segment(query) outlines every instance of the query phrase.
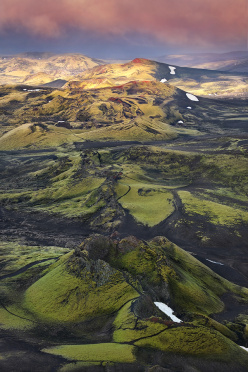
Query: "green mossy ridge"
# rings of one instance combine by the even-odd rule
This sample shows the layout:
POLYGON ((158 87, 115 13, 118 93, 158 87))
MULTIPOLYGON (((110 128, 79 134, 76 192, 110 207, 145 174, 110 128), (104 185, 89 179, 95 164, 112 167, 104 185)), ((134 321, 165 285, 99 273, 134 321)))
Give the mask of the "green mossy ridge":
POLYGON ((113 336, 113 341, 122 343, 131 342, 135 340, 145 337, 149 337, 162 331, 166 329, 167 326, 158 322, 156 323, 148 320, 144 320, 137 318, 131 310, 132 301, 124 306, 118 313, 113 324, 115 329, 113 336))
POLYGON ((248 361, 248 354, 237 345, 216 331, 203 327, 182 326, 182 327, 167 330, 156 336, 134 342, 136 346, 157 349, 167 352, 171 352, 179 354, 196 355, 214 358, 224 361, 232 361, 234 360, 241 364, 245 365, 248 361))
POLYGON ((63 163, 63 157, 58 165, 55 165, 39 176, 50 178, 51 185, 37 192, 33 192, 30 200, 30 204, 38 205, 39 207, 54 213, 58 213, 72 217, 88 215, 94 214, 98 209, 105 205, 104 200, 100 200, 99 195, 101 195, 101 187, 106 179, 105 177, 97 176, 93 170, 98 166, 99 161, 93 153, 89 152, 86 156, 86 160, 82 160, 80 154, 76 153, 72 153, 68 159, 64 160, 70 165, 61 169, 60 163, 63 163))
POLYGON ((129 285, 125 281, 121 273, 111 268, 108 264, 103 261, 98 260, 93 266, 89 264, 80 268, 80 258, 70 262, 64 260, 60 260, 41 278, 27 289, 23 303, 23 307, 43 321, 52 322, 79 322, 88 319, 113 313, 131 299, 137 297, 138 293, 129 285))
POLYGON ((170 292, 174 308, 184 312, 194 312, 209 315, 213 313, 219 312, 224 309, 224 305, 220 299, 221 295, 227 292, 231 292, 241 299, 248 297, 248 289, 240 287, 230 282, 218 275, 191 255, 180 248, 173 244, 168 244, 163 247, 172 268, 176 271, 178 277, 170 277, 169 284, 170 292))
POLYGON ((69 182, 64 180, 58 181, 53 184, 52 188, 47 188, 38 192, 38 193, 33 195, 31 202, 35 203, 39 203, 53 201, 59 202, 68 199, 79 197, 87 194, 93 190, 98 188, 102 185, 106 178, 89 177, 85 177, 82 181, 75 183, 69 182))
POLYGON ((167 190, 158 185, 153 184, 150 188, 146 183, 137 182, 129 178, 123 178, 123 179, 116 188, 117 196, 123 196, 123 186, 127 186, 130 187, 130 191, 124 196, 119 199, 119 201, 123 207, 123 208, 128 209, 130 213, 134 216, 137 221, 142 223, 151 227, 156 225, 168 217, 172 214, 174 210, 173 201, 173 195, 167 190))
POLYGON ((215 320, 205 316, 201 315, 194 314, 194 319, 192 322, 192 324, 199 326, 204 326, 210 328, 212 328, 219 332, 224 336, 230 339, 235 342, 239 341, 238 340, 238 337, 236 333, 231 330, 226 326, 220 323, 215 320))
POLYGON ((224 310, 224 304, 220 298, 225 292, 230 292, 237 296, 242 301, 248 297, 248 290, 233 284, 219 276, 206 266, 198 261, 191 255, 178 247, 164 238, 158 237, 146 243, 130 237, 119 242, 117 251, 112 251, 108 258, 109 263, 118 269, 124 270, 134 277, 139 277, 140 284, 146 288, 150 285, 158 296, 166 300, 164 290, 169 294, 173 309, 179 312, 186 313, 197 313, 207 315, 220 312, 224 310))
POLYGON ((231 226, 240 224, 248 222, 248 212, 244 211, 245 210, 235 208, 208 200, 197 197, 187 191, 179 191, 178 194, 182 201, 184 209, 189 216, 193 214, 198 214, 204 216, 211 222, 214 224, 231 226))
POLYGON ((82 160, 80 153, 71 151, 68 156, 58 151, 56 154, 57 160, 51 162, 51 160, 44 162, 43 167, 37 171, 29 171, 29 180, 32 180, 32 184, 41 184, 37 191, 27 187, 28 191, 10 192, 3 191, 0 196, 2 204, 18 204, 22 203, 23 207, 30 208, 41 211, 56 213, 69 217, 77 217, 88 218, 96 213, 98 210, 106 205, 106 176, 102 176, 102 174, 98 172, 99 160, 95 153, 90 151, 86 152, 85 156, 82 160))
POLYGON ((79 360, 87 362, 105 362, 129 363, 133 363, 137 360, 134 355, 135 347, 130 345, 126 345, 115 343, 99 343, 101 344, 78 345, 64 345, 50 348, 42 349, 42 352, 51 353, 49 354, 59 355, 65 358, 73 360, 79 360))
POLYGON ((132 275, 141 277, 146 282, 156 285, 167 282, 170 276, 175 277, 176 273, 166 260, 166 256, 160 246, 152 243, 152 240, 148 244, 133 237, 129 237, 120 241, 118 245, 118 251, 110 253, 108 260, 112 266, 129 272, 132 275))
POLYGON ((158 180, 175 180, 179 177, 178 181, 190 184, 195 179, 202 179, 207 181, 215 186, 229 188, 232 193, 242 194, 247 202, 248 166, 248 158, 242 154, 239 155, 235 154, 203 154, 199 152, 181 151, 172 149, 165 149, 154 146, 138 146, 129 149, 122 153, 122 157, 124 162, 132 167, 141 166, 145 174, 156 176, 156 183, 158 180), (239 168, 239 171, 237 175, 237 163, 239 168))

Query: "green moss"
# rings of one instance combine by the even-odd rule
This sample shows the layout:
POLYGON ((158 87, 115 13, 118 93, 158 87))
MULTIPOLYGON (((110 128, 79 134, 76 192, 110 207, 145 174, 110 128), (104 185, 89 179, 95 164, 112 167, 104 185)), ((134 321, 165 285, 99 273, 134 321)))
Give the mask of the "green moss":
POLYGON ((5 310, 5 308, 0 308, 0 326, 2 329, 11 330, 26 330, 31 329, 33 328, 35 324, 31 316, 26 312, 19 307, 15 305, 10 305, 12 306, 7 306, 5 310))
POLYGON ((101 344, 79 345, 64 345, 51 348, 42 349, 42 352, 48 353, 61 356, 68 359, 84 361, 91 362, 109 362, 128 363, 132 363, 136 361, 134 354, 135 347, 128 345, 123 345, 116 343, 99 343, 101 344))
POLYGON ((192 323, 199 326, 200 325, 215 329, 217 331, 221 333, 221 334, 235 342, 239 341, 238 340, 237 334, 224 325, 216 321, 215 320, 205 316, 194 314, 194 319, 192 323))
POLYGON ((221 295, 229 291, 242 297, 247 298, 247 290, 238 286, 233 284, 215 273, 188 253, 173 244, 165 244, 164 249, 168 259, 171 265, 177 273, 177 278, 170 276, 169 283, 170 291, 175 307, 182 311, 186 311, 200 313, 207 315, 224 310, 224 305, 220 299, 221 295))
POLYGON ((171 215, 174 210, 173 201, 173 196, 168 190, 164 189, 157 185, 153 184, 151 188, 145 183, 140 183, 132 180, 128 178, 124 178, 121 182, 116 191, 119 196, 123 195, 123 186, 127 186, 130 187, 130 191, 125 195, 118 200, 124 208, 129 210, 130 213, 134 216, 137 221, 147 225, 151 227, 159 223, 170 215, 171 215))
POLYGON ((204 314, 209 314, 216 313, 220 312, 224 310, 224 305, 217 295, 206 287, 201 281, 194 277, 178 269, 178 271, 181 275, 181 280, 178 280, 171 278, 169 282, 170 288, 172 295, 174 306, 179 309, 181 309, 186 312, 200 312, 204 314))
POLYGON ((178 194, 182 201, 185 210, 188 215, 197 214, 204 216, 211 222, 214 224, 231 226, 235 224, 240 224, 248 222, 248 212, 244 211, 241 209, 233 208, 229 206, 196 197, 192 194, 186 191, 179 191, 178 194))
POLYGON ((72 263, 63 262, 58 262, 56 266, 51 268, 49 272, 33 284, 26 292, 23 306, 36 315, 36 316, 44 321, 59 322, 77 322, 103 315, 110 314, 118 309, 125 303, 132 298, 137 297, 137 292, 129 285, 125 281, 121 273, 110 268, 109 265, 101 261, 97 261, 97 269, 90 265, 80 268, 80 262, 72 263))
POLYGON ((159 245, 154 244, 151 242, 147 244, 134 238, 128 238, 121 241, 118 246, 118 254, 113 254, 109 259, 110 264, 117 268, 123 269, 128 272, 135 277, 140 277, 144 282, 156 285, 160 284, 167 281, 170 276, 175 276, 175 271, 170 266, 166 260, 166 256, 162 250, 159 245))
POLYGON ((183 326, 181 327, 167 330, 156 336, 138 341, 134 344, 140 347, 145 347, 159 349, 165 352, 170 352, 179 354, 196 355, 215 358, 220 360, 227 361, 235 360, 244 364, 248 359, 248 355, 246 355, 242 349, 230 340, 226 338, 218 332, 204 327, 193 327, 183 326))

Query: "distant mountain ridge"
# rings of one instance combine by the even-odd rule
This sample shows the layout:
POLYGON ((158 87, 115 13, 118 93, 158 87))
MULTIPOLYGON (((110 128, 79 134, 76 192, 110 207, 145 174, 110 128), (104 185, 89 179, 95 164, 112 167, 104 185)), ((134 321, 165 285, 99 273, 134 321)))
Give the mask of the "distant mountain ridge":
POLYGON ((248 72, 248 51, 232 51, 234 52, 220 53, 199 53, 179 55, 163 55, 154 59, 160 62, 176 64, 182 67, 188 67, 203 68, 223 71, 238 72, 248 72))
POLYGON ((58 54, 58 55, 50 53, 24 53, 12 56, 4 56, 0 57, 0 84, 9 84, 23 83, 25 82, 36 85, 50 82, 57 79, 67 79, 88 69, 107 62, 105 62, 79 54, 58 54), (40 80, 38 74, 43 74, 40 80), (46 74, 46 78, 44 83, 44 74, 46 74), (35 76, 34 83, 32 80, 33 76, 35 76))

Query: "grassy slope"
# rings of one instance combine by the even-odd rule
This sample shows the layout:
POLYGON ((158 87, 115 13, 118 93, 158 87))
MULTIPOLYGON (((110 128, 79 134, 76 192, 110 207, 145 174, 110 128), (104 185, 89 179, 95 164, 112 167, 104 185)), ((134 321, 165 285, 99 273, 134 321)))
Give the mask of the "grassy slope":
POLYGON ((153 184, 151 189, 145 182, 141 183, 136 181, 129 178, 123 178, 118 184, 117 189, 116 187, 117 196, 123 208, 128 209, 130 213, 134 216, 137 221, 149 226, 153 226, 164 220, 166 218, 174 211, 173 204, 173 197, 171 193, 167 190, 158 185, 153 184), (130 186, 131 190, 125 195, 130 186))
POLYGON ((137 297, 137 292, 127 284, 120 273, 111 269, 105 262, 99 262, 96 268, 97 272, 91 273, 91 266, 83 268, 79 276, 73 271, 73 266, 79 264, 69 262, 69 269, 68 264, 64 259, 60 262, 45 275, 31 286, 26 292, 23 306, 42 320, 57 322, 77 322, 103 315, 112 313, 118 309, 126 302, 132 298, 137 297), (100 278, 96 279, 97 274, 100 278))
POLYGON ((130 363, 135 362, 135 358, 134 354, 135 346, 116 344, 118 343, 102 343, 100 344, 78 345, 67 345, 59 346, 52 348, 43 349, 42 351, 53 354, 62 356, 68 359, 75 360, 98 363, 96 362, 107 362, 130 363))

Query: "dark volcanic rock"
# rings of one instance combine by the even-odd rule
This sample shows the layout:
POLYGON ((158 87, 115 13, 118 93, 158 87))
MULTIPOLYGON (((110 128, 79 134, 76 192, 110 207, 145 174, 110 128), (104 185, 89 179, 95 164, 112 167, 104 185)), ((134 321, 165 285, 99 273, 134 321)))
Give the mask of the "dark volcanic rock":
POLYGON ((80 247, 84 250, 88 252, 88 258, 93 260, 97 260, 99 259, 103 260, 108 254, 110 249, 113 244, 111 240, 109 238, 99 234, 93 234, 88 238, 84 241, 80 247))

